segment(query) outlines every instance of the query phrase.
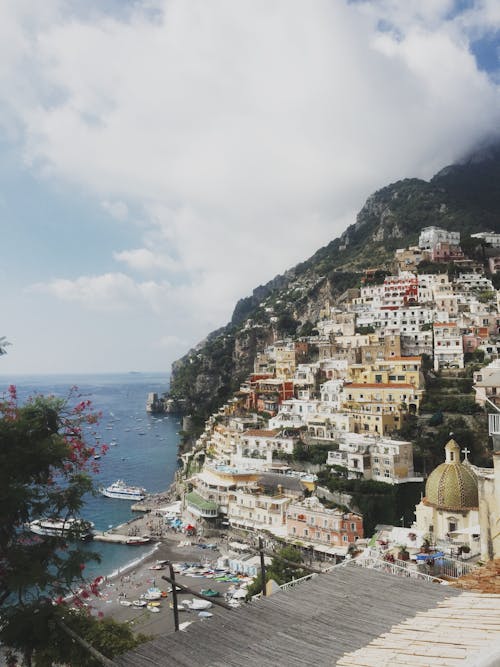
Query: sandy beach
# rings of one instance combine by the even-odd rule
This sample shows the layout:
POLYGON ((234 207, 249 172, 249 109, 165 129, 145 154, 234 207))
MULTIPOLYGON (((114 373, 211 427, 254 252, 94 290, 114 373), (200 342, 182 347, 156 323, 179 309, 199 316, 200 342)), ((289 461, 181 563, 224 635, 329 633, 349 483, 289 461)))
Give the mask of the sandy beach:
MULTIPOLYGON (((150 587, 155 586, 166 592, 171 588, 170 583, 162 578, 162 574, 169 576, 169 569, 157 570, 149 569, 159 561, 166 560, 173 562, 208 563, 214 567, 220 554, 219 549, 202 549, 194 540, 190 545, 185 545, 189 540, 183 535, 176 535, 164 539, 156 545, 155 551, 140 563, 124 568, 110 577, 106 577, 100 587, 100 596, 89 601, 93 616, 101 613, 118 621, 129 623, 135 632, 153 636, 174 631, 173 610, 169 607, 172 600, 171 592, 160 601, 160 613, 153 613, 144 607, 123 606, 119 600, 127 600, 131 602, 140 598, 150 587)), ((232 584, 226 582, 218 582, 210 578, 176 575, 176 581, 198 592, 208 588, 219 591, 222 597, 232 584)), ((205 619, 199 618, 197 611, 181 611, 179 618, 180 624, 184 621, 209 622, 211 618, 205 619)), ((188 593, 178 593, 178 601, 193 598, 188 593)), ((215 614, 218 608, 214 606, 209 610, 215 614)))

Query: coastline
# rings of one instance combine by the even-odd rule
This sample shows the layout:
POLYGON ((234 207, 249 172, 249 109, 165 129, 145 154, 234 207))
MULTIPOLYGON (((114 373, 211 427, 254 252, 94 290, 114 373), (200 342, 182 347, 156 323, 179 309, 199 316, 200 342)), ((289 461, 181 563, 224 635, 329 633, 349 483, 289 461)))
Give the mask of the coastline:
MULTIPOLYGON (((93 615, 113 618, 118 622, 126 622, 137 633, 142 633, 152 637, 174 631, 173 611, 170 607, 172 600, 171 585, 161 577, 169 574, 168 566, 159 570, 150 568, 159 561, 182 562, 215 565, 220 553, 219 548, 208 551, 195 543, 188 542, 183 534, 177 533, 159 541, 152 550, 142 557, 104 578, 99 587, 99 595, 89 600, 89 607, 93 615), (140 599, 151 585, 160 588, 167 595, 161 599, 158 613, 152 613, 148 608, 122 605, 121 601, 133 602, 140 599)), ((192 578, 186 575, 176 574, 176 581, 199 592, 204 588, 217 589, 222 597, 232 584, 203 578, 192 578)), ((204 622, 209 619, 201 619, 196 612, 184 611, 184 607, 180 604, 181 621, 204 622)), ((193 596, 186 593, 177 593, 180 599, 189 599, 193 596)))

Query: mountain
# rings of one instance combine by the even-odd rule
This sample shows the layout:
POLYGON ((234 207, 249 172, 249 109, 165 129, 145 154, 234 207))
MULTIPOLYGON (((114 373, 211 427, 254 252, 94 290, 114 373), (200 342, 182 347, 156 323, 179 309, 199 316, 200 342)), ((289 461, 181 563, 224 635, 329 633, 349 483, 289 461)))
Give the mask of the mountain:
POLYGON ((241 381, 252 371, 255 353, 277 338, 295 333, 307 335, 327 300, 334 301, 347 289, 358 285, 365 268, 391 271, 395 248, 416 244, 421 228, 432 225, 451 230, 460 231, 465 244, 471 233, 482 231, 500 232, 500 143, 474 152, 458 163, 444 168, 429 181, 417 179, 405 179, 382 188, 369 197, 352 225, 339 237, 320 249, 307 260, 253 290, 253 294, 237 302, 230 322, 224 327, 212 333, 172 366, 170 397, 192 415, 194 434, 200 430, 207 416, 218 409, 239 386, 241 381))

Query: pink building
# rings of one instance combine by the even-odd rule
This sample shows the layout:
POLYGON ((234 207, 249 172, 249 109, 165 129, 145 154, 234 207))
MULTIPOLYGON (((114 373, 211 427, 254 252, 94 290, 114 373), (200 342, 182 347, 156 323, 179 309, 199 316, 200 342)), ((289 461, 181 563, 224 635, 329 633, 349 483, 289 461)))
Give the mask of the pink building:
POLYGON ((348 546, 355 542, 357 538, 363 538, 363 524, 361 515, 350 512, 345 513, 338 509, 328 509, 314 496, 303 500, 291 503, 287 512, 287 535, 289 539, 295 539, 301 542, 320 546, 337 547, 338 553, 347 553, 348 546))

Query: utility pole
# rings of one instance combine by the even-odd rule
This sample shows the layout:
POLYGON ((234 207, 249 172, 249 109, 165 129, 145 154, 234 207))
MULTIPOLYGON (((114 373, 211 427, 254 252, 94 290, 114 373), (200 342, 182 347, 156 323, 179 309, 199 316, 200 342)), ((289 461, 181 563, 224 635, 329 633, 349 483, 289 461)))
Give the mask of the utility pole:
POLYGON ((172 598, 173 602, 174 624, 175 632, 179 631, 178 601, 177 600, 177 587, 175 578, 175 574, 172 563, 169 560, 168 564, 170 573, 170 577, 172 581, 172 598))
POLYGON ((263 542, 262 537, 259 536, 259 543, 260 563, 261 567, 262 595, 264 598, 266 595, 266 577, 265 558, 264 553, 263 542))

